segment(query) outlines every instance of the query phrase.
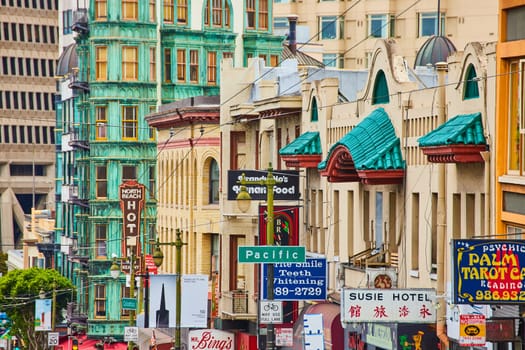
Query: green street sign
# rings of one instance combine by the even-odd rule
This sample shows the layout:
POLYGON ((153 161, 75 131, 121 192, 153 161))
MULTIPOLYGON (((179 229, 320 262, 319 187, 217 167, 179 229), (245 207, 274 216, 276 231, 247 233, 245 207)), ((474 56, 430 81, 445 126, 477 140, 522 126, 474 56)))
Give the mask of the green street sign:
POLYGON ((137 300, 134 298, 122 298, 122 309, 132 310, 136 310, 137 304, 137 300))
POLYGON ((238 259, 239 263, 302 263, 306 261, 306 251, 304 246, 238 246, 238 259))

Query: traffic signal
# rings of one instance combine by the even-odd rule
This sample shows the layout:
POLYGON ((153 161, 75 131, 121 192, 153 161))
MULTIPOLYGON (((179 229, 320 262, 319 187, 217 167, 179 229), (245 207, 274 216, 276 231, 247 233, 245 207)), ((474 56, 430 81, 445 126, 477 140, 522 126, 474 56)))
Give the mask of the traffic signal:
POLYGON ((12 349, 15 350, 20 350, 19 343, 18 339, 13 339, 12 342, 12 349))
POLYGON ((78 350, 78 340, 77 338, 73 338, 72 341, 72 350, 78 350))

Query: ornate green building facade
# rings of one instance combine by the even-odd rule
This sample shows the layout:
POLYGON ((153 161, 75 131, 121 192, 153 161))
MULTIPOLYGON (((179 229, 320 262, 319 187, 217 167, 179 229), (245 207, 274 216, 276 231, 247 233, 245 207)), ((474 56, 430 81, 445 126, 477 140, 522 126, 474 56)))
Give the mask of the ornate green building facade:
MULTIPOLYGON (((130 289, 124 274, 115 280, 109 273, 114 260, 122 263, 138 248, 123 243, 123 214, 120 206, 119 187, 125 181, 134 180, 145 186, 144 209, 141 216, 139 245, 143 256, 152 252, 153 248, 149 243, 155 236, 157 191, 166 179, 157 179, 156 162, 163 145, 157 147, 156 132, 145 122, 145 116, 156 111, 160 105, 195 96, 219 94, 220 63, 223 58, 232 58, 236 65, 244 65, 250 57, 264 57, 268 65, 278 65, 283 38, 271 34, 272 0, 209 0, 194 2, 190 0, 90 0, 87 8, 74 8, 71 29, 76 32, 75 43, 65 49, 59 62, 64 67, 58 79, 57 118, 57 216, 57 241, 62 247, 55 257, 57 268, 77 285, 77 299, 68 309, 67 320, 72 331, 84 330, 89 338, 122 340, 125 326, 130 325, 130 311, 122 309, 122 298, 129 297, 130 289)), ((142 292, 139 287, 138 302, 140 313, 142 292)))

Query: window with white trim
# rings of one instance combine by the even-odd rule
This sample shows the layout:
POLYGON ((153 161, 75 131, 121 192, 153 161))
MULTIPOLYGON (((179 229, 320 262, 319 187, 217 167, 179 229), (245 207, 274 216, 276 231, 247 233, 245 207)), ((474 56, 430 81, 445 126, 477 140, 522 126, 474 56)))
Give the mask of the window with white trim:
POLYGON ((369 37, 380 38, 384 38, 393 37, 395 32, 395 17, 390 15, 384 14, 374 14, 368 16, 368 33, 369 37))

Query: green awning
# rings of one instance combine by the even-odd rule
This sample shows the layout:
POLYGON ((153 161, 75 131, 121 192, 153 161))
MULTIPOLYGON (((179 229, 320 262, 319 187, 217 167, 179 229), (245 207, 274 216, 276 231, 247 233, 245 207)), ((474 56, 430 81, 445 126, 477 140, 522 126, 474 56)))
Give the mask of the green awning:
POLYGON ((405 162, 402 157, 399 138, 396 136, 395 131, 388 115, 383 108, 378 108, 369 115, 352 130, 339 141, 332 146, 326 159, 318 165, 318 169, 322 170, 326 168, 328 162, 334 150, 341 146, 347 149, 351 156, 356 170, 380 170, 405 169, 405 162))
POLYGON ((322 153, 320 142, 319 132, 305 132, 298 137, 290 143, 279 150, 279 155, 316 155, 322 153))
POLYGON ((481 113, 477 113, 457 115, 426 135, 419 138, 418 141, 420 147, 425 147, 451 145, 456 145, 460 144, 465 145, 486 145, 486 141, 481 117, 481 113))

